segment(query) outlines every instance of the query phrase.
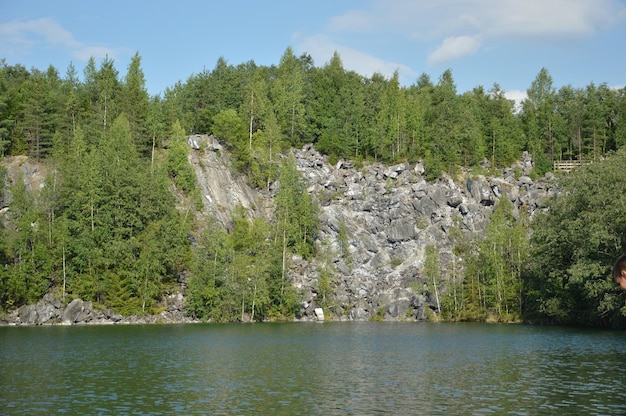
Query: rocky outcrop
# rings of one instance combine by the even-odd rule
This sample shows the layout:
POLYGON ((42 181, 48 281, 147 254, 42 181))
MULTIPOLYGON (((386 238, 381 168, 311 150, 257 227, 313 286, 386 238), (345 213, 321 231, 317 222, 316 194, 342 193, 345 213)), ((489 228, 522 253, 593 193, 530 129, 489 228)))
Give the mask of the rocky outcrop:
MULTIPOLYGON (((534 162, 527 153, 516 166, 502 170, 502 176, 490 177, 466 173, 459 178, 444 177, 433 183, 425 180, 421 163, 413 165, 406 163, 389 166, 375 163, 356 170, 351 163, 341 161, 332 166, 311 145, 295 152, 298 167, 307 182, 308 190, 320 204, 320 248, 330 253, 334 294, 328 311, 333 320, 366 320, 376 316, 387 320, 424 319, 438 309, 433 280, 424 273, 425 247, 434 244, 439 254, 442 280, 437 283, 437 292, 444 295, 450 277, 461 272, 464 260, 455 256, 451 232, 454 227, 469 238, 476 238, 484 234, 491 212, 499 199, 508 198, 512 203, 515 216, 524 210, 531 215, 543 206, 547 198, 553 194, 554 176, 550 174, 536 181, 529 177, 534 162), (340 223, 344 226, 350 244, 346 254, 340 255, 339 242, 340 223)), ((306 293, 301 315, 303 319, 316 319, 318 270, 329 265, 315 261, 308 263, 300 259, 293 259, 292 277, 297 288, 306 293)))
POLYGON ((137 324, 160 323, 188 323, 197 322, 185 315, 184 298, 181 292, 175 292, 164 297, 161 303, 164 310, 157 315, 131 316, 125 317, 110 310, 101 310, 94 307, 91 301, 84 301, 78 298, 71 300, 68 304, 64 304, 62 300, 50 293, 46 295, 34 305, 25 305, 0 318, 0 324, 17 325, 82 325, 105 324, 137 324))
MULTIPOLYGON (((523 210, 531 215, 544 206, 546 199, 553 194, 554 176, 550 174, 535 181, 530 178, 533 166, 533 159, 526 152, 519 163, 500 171, 501 175, 490 177, 465 173, 457 178, 444 177, 435 182, 425 180, 423 163, 402 163, 391 166, 374 163, 358 169, 351 162, 343 161, 331 166, 310 144, 294 151, 297 165, 306 183, 308 191, 320 206, 320 230, 317 236, 321 255, 309 261, 294 257, 290 263, 290 278, 304 297, 298 320, 334 319, 339 320, 368 320, 374 317, 389 320, 425 320, 439 309, 432 280, 424 272, 425 249, 431 244, 438 250, 442 278, 437 284, 437 293, 445 294, 450 276, 462 274, 463 260, 454 256, 451 230, 456 229, 470 239, 483 235, 494 207, 500 198, 511 200, 516 217, 523 210), (324 302, 316 299, 321 269, 330 270, 333 276, 331 297, 324 302), (348 235, 349 247, 340 256, 339 235, 342 230, 348 235), (319 311, 322 302, 327 309, 319 311)), ((239 203, 252 215, 272 219, 272 192, 278 185, 269 186, 270 192, 261 192, 246 185, 244 178, 232 174, 228 155, 213 136, 194 135, 187 138, 191 148, 190 163, 194 166, 207 214, 216 217, 225 228, 230 225, 232 212, 239 203)))
POLYGON ((197 182, 202 196, 205 209, 205 214, 211 216, 226 228, 230 227, 234 208, 241 205, 251 217, 256 216, 270 216, 269 202, 263 195, 247 185, 244 177, 233 174, 229 155, 214 136, 205 135, 188 136, 188 144, 192 149, 188 159, 196 174, 197 182))
MULTIPOLYGON (((455 178, 443 177, 433 183, 425 178, 423 164, 402 163, 391 166, 375 163, 359 168, 344 160, 332 165, 310 145, 294 151, 298 169, 302 174, 308 190, 320 207, 320 228, 317 237, 320 255, 308 261, 295 257, 290 260, 290 278, 303 297, 302 307, 297 318, 301 320, 366 320, 374 318, 389 320, 423 320, 438 312, 437 294, 445 294, 452 276, 462 275, 463 260, 455 255, 452 231, 464 234, 469 240, 484 235, 492 211, 499 200, 505 198, 511 201, 515 216, 524 211, 532 215, 545 206, 546 200, 554 194, 555 177, 551 173, 534 181, 531 176, 534 161, 525 153, 520 162, 492 177, 464 173, 455 178), (435 283, 424 271, 425 252, 428 245, 436 246, 439 255, 441 279, 435 283), (321 269, 332 273, 332 292, 323 302, 317 298, 321 269), (340 232, 348 241, 348 247, 340 250, 340 232)), ((230 227, 233 212, 239 204, 251 215, 272 219, 272 194, 279 184, 270 184, 266 193, 248 186, 244 178, 232 172, 228 153, 213 136, 202 135, 188 136, 189 161, 195 170, 205 209, 202 215, 213 217, 226 228, 230 227)), ((184 312, 184 286, 181 290, 162 299, 163 312, 157 315, 122 317, 110 311, 97 309, 91 303, 76 299, 66 305, 53 295, 47 295, 36 304, 22 307, 1 319, 6 323, 23 324, 69 324, 189 322, 184 312)), ((43 184, 43 168, 23 158, 10 159, 9 181, 16 178, 15 172, 23 171, 31 188, 43 184)), ((4 211, 11 196, 6 187, 1 200, 4 211)))
POLYGON ((47 168, 45 164, 33 162, 26 156, 21 155, 19 156, 13 156, 4 158, 3 165, 7 173, 4 177, 0 176, 0 179, 4 179, 4 183, 0 183, 1 186, 0 191, 0 221, 7 226, 7 221, 10 216, 9 207, 13 199, 11 187, 19 177, 24 183, 27 190, 40 190, 44 185, 45 178, 48 172, 47 168))

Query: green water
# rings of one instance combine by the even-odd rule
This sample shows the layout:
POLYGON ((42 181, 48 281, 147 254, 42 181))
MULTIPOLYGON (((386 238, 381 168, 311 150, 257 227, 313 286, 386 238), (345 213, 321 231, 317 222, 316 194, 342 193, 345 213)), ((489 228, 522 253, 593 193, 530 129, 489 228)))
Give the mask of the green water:
POLYGON ((181 415, 217 415, 250 414, 258 415, 485 414, 535 415, 548 414, 626 415, 626 332, 501 325, 406 323, 289 323, 285 324, 200 324, 160 326, 0 327, 0 414, 181 415))

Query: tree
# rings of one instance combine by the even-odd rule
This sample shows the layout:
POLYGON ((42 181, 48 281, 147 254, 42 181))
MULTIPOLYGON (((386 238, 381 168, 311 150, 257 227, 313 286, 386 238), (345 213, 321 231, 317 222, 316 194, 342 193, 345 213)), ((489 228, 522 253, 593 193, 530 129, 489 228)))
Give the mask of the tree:
POLYGON ((342 157, 348 153, 347 144, 342 130, 344 119, 343 115, 345 111, 342 107, 343 98, 341 94, 344 90, 346 76, 340 56, 336 51, 329 62, 322 68, 314 71, 312 106, 312 133, 319 151, 326 154, 342 157))
POLYGON ((617 121, 615 128, 615 148, 619 149, 623 148, 626 144, 626 87, 619 89, 615 112, 615 117, 613 118, 617 121))
POLYGON ((405 129, 405 118, 401 111, 405 108, 402 101, 402 95, 399 84, 399 73, 395 71, 393 77, 386 84, 380 103, 380 110, 377 115, 376 120, 376 125, 379 129, 378 138, 378 148, 376 154, 385 155, 385 160, 392 161, 399 157, 400 153, 403 149, 403 140, 405 129))
POLYGON ((461 152, 459 136, 461 132, 461 113, 451 70, 446 70, 441 76, 437 85, 432 88, 432 103, 427 118, 427 122, 430 126, 428 133, 431 138, 424 148, 424 158, 427 175, 432 178, 437 177, 444 171, 456 168, 462 162, 460 157, 461 152))
POLYGON ((227 273, 229 256, 228 237, 226 231, 210 219, 205 231, 201 236, 197 245, 193 248, 191 265, 190 269, 191 273, 187 294, 187 307, 190 315, 196 318, 216 321, 229 320, 224 315, 225 310, 223 306, 225 294, 225 280, 227 273))
POLYGON ((552 83, 552 78, 546 68, 542 68, 527 91, 527 97, 522 103, 522 118, 527 138, 527 150, 534 155, 538 169, 538 174, 542 174, 551 169, 552 163, 555 159, 555 109, 554 105, 555 97, 555 93, 552 83))
POLYGON ((116 100, 120 91, 120 86, 118 76, 118 72, 115 68, 114 61, 107 56, 101 63, 100 69, 96 75, 96 79, 98 91, 98 96, 97 100, 99 105, 99 112, 102 122, 103 131, 106 131, 111 123, 117 116, 118 112, 118 108, 116 100))
POLYGON ((597 160, 607 152, 607 143, 612 132, 612 125, 615 118, 615 93, 605 83, 597 87, 592 83, 585 88, 585 96, 583 135, 586 145, 585 153, 585 158, 591 160, 597 160))
POLYGON ((147 124, 150 106, 148 93, 145 86, 145 81, 143 72, 141 68, 141 58, 138 53, 135 53, 130 62, 127 73, 120 91, 121 99, 120 108, 126 115, 128 119, 133 139, 142 154, 147 155, 151 154, 152 141, 148 132, 148 128, 147 124))
POLYGON ((522 268, 527 258, 527 238, 524 225, 516 221, 512 213, 512 205, 508 199, 502 198, 498 203, 491 217, 485 240, 480 244, 479 261, 485 269, 485 281, 487 285, 485 292, 487 297, 487 312, 496 316, 500 319, 518 319, 521 315, 521 280, 522 268))
POLYGON ((279 176, 280 187, 276 196, 276 223, 285 249, 289 248, 306 259, 315 253, 315 245, 314 241, 318 226, 317 213, 317 208, 311 197, 306 191, 302 178, 297 169, 294 156, 290 156, 284 159, 279 176))
POLYGON ((582 90, 574 88, 570 86, 564 86, 559 90, 555 100, 558 115, 562 122, 563 132, 562 136, 568 139, 566 142, 559 141, 556 151, 558 154, 558 159, 576 159, 581 160, 585 158, 583 151, 584 146, 583 133, 584 113, 583 115, 584 98, 584 94, 582 90))
POLYGON ((55 132, 59 126, 61 111, 63 107, 60 94, 60 81, 56 70, 51 65, 46 73, 35 70, 30 78, 24 83, 23 88, 25 95, 24 118, 24 130, 30 149, 30 155, 39 161, 45 158, 52 145, 52 140, 55 132))
POLYGON ((213 134, 217 137, 227 142, 241 153, 245 152, 246 149, 249 149, 246 134, 246 125, 235 109, 231 109, 220 111, 213 119, 213 134))
POLYGON ((168 145, 167 164, 168 173, 170 177, 174 182, 178 188, 182 190, 185 195, 190 195, 196 188, 196 179, 194 171, 188 161, 188 148, 186 137, 182 128, 177 119, 172 128, 173 133, 168 145))
MULTIPOLYGON (((441 283, 441 276, 439 260, 439 252, 436 246, 431 244, 426 246, 425 252, 424 269, 424 273, 426 274, 426 278, 432 282, 433 294, 434 292, 438 312, 441 313, 441 306, 439 296, 439 286, 441 283)), ((431 286, 430 281, 428 286, 431 286)))
POLYGON ((10 189, 13 196, 10 206, 11 218, 10 228, 7 230, 6 241, 8 253, 8 258, 6 283, 3 288, 4 292, 0 296, 8 307, 17 306, 35 301, 45 294, 50 286, 50 257, 46 246, 45 216, 37 203, 34 193, 27 188, 22 173, 16 177, 10 189))
POLYGON ((304 70, 300 61, 294 54, 292 48, 288 47, 282 56, 277 70, 277 74, 276 78, 272 84, 271 94, 276 117, 279 121, 281 133, 293 147, 300 145, 304 134, 305 110, 304 104, 305 94, 304 88, 305 78, 304 70))
POLYGON ((626 245, 626 221, 623 215, 626 191, 626 181, 623 174, 623 166, 626 161, 626 152, 619 151, 607 157, 604 161, 581 167, 562 179, 559 195, 550 201, 547 213, 538 216, 532 223, 531 258, 532 269, 525 280, 526 314, 532 319, 569 324, 625 327, 626 321, 623 294, 615 287, 610 271, 613 261, 623 252, 626 245))
POLYGON ((0 145, 4 148, 4 152, 10 154, 28 154, 29 150, 26 140, 24 128, 24 122, 26 118, 26 101, 28 95, 32 95, 32 91, 25 91, 31 74, 21 65, 8 66, 4 59, 0 59, 0 145))
POLYGON ((509 166, 521 155, 524 138, 519 122, 514 115, 514 102, 506 98, 505 93, 497 83, 486 93, 481 88, 475 88, 472 93, 476 101, 475 109, 476 113, 475 117, 480 126, 482 133, 485 156, 489 158, 493 166, 509 166))
POLYGON ((69 292, 82 298, 96 301, 125 313, 146 313, 162 292, 164 284, 180 271, 186 257, 183 247, 188 233, 188 225, 178 220, 178 215, 174 209, 174 201, 167 184, 167 171, 158 164, 153 166, 141 157, 133 142, 129 122, 122 114, 113 123, 98 145, 88 150, 79 127, 69 145, 66 158, 61 162, 60 207, 58 215, 62 215, 67 229, 62 255, 66 262, 66 274, 69 292))

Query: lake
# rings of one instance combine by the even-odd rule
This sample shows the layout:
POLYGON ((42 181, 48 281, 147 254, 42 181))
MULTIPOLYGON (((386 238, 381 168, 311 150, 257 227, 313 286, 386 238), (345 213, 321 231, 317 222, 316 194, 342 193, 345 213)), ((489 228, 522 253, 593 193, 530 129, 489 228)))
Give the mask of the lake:
POLYGON ((626 415, 626 332, 513 325, 362 322, 311 323, 219 324, 19 327, 0 327, 0 413, 5 415, 68 414, 111 415, 224 415, 243 414, 266 415, 343 415, 404 414, 530 415, 553 414, 626 415))

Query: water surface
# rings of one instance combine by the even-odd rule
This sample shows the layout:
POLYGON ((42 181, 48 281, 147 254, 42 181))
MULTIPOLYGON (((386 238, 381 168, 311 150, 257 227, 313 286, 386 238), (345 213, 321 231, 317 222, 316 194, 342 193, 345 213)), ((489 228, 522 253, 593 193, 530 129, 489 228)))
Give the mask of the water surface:
POLYGON ((188 415, 277 414, 337 415, 396 414, 500 414, 523 415, 555 414, 626 415, 626 332, 507 325, 365 322, 353 323, 215 324, 42 327, 0 327, 0 414, 188 415))

